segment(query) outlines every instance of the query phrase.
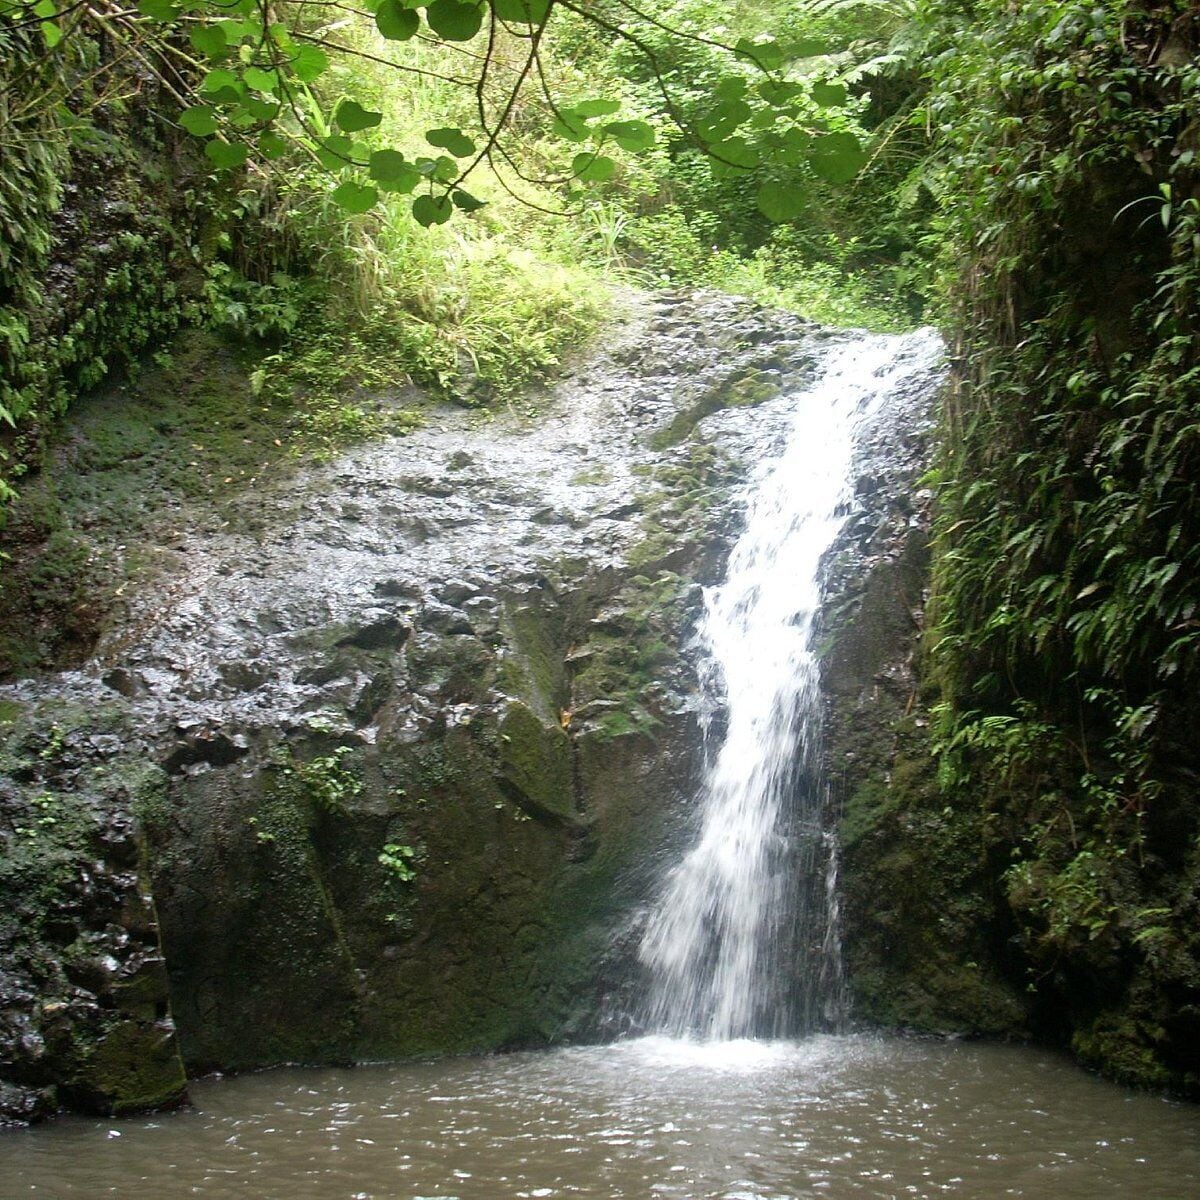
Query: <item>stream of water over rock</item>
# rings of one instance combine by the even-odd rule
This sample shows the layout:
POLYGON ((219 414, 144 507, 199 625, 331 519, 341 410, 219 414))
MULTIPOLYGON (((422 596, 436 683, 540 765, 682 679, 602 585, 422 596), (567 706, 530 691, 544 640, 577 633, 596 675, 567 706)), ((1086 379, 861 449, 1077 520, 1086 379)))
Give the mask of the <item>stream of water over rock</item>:
POLYGON ((818 765, 821 718, 820 664, 813 639, 821 600, 821 566, 846 513, 855 429, 890 388, 926 370, 941 351, 938 337, 930 333, 857 339, 830 351, 818 380, 798 395, 786 445, 778 457, 759 466, 750 483, 745 529, 732 550, 724 583, 708 590, 701 636, 709 655, 708 683, 711 756, 701 800, 698 840, 671 874, 642 941, 641 955, 652 974, 648 1027, 673 1034, 716 1040, 754 1036, 782 1036, 838 1020, 842 976, 836 929, 835 848, 824 823, 827 800, 818 765))

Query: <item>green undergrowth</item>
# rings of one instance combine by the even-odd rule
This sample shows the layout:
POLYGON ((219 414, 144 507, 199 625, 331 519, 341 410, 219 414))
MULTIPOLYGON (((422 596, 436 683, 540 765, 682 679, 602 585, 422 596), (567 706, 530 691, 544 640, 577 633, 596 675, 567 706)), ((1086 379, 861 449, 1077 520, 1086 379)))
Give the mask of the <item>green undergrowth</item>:
POLYGON ((1200 210, 1195 117, 1200 98, 1196 37, 1182 3, 986 4, 935 66, 933 116, 948 148, 941 178, 945 287, 959 332, 953 355, 959 366, 945 406, 935 545, 934 664, 943 692, 935 733, 942 789, 954 804, 975 804, 985 816, 985 844, 1001 858, 994 881, 1012 915, 1042 1027, 1071 1040, 1086 1059, 1129 1082, 1199 1088, 1198 823, 1193 779, 1200 757, 1193 703, 1200 677, 1200 444, 1194 399, 1200 380, 1200 210))

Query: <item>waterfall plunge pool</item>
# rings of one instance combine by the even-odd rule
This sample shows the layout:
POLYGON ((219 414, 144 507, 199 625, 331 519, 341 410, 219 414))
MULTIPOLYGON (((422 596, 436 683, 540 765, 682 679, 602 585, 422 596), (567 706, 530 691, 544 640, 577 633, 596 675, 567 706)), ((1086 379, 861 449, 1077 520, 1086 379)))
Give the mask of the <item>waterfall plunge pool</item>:
POLYGON ((4 1197, 251 1200, 502 1200, 513 1198, 796 1200, 801 1198, 922 1197, 1179 1200, 1200 1194, 1200 1108, 1133 1093, 1094 1078, 1055 1054, 1022 1047, 853 1035, 814 1037, 801 1042, 696 1043, 657 1037, 598 1046, 404 1065, 330 1069, 284 1069, 194 1084, 192 1109, 133 1121, 64 1118, 42 1129, 0 1137, 0 1192, 4 1197))

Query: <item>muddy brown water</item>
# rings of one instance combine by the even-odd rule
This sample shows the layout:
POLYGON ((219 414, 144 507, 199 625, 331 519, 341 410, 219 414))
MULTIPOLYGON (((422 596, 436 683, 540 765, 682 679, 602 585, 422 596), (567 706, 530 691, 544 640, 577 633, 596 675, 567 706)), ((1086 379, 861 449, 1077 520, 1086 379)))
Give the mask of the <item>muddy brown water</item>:
POLYGON ((510 1197, 777 1200, 817 1197, 1030 1197, 1065 1200, 1111 1197, 1172 1200, 1200 1197, 1200 1108, 1124 1090, 1094 1078, 1055 1055, 1023 1048, 850 1036, 813 1038, 799 1043, 738 1042, 705 1046, 654 1038, 606 1046, 397 1066, 283 1070, 195 1084, 192 1110, 135 1121, 69 1119, 0 1137, 0 1195, 6 1197, 253 1200, 498 1200, 510 1197))

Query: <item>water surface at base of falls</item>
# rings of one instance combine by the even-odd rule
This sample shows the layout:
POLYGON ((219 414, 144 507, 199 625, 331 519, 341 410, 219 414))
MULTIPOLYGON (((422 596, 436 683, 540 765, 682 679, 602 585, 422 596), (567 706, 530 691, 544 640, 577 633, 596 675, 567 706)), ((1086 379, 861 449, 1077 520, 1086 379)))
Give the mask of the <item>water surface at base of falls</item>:
POLYGON ((1106 1085, 1051 1053, 995 1045, 823 1036, 799 1042, 692 1043, 658 1037, 604 1046, 400 1066, 276 1071, 195 1085, 193 1110, 135 1121, 63 1119, 43 1129, 0 1135, 0 1194, 6 1197, 251 1200, 506 1200, 512 1198, 795 1200, 802 1198, 919 1197, 1178 1200, 1200 1194, 1200 1110, 1106 1085))

